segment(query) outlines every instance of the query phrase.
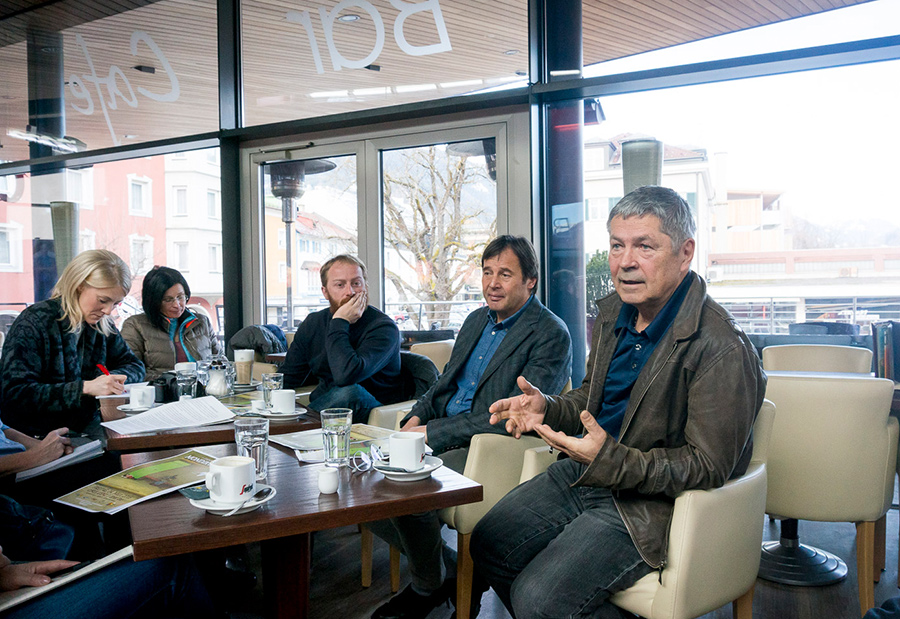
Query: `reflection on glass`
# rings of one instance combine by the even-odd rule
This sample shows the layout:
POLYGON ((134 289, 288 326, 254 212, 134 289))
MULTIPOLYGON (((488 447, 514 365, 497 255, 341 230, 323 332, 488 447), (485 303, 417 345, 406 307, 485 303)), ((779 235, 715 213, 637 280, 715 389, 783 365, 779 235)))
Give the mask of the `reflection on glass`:
POLYGON ((319 272, 321 265, 330 258, 341 253, 357 254, 357 215, 356 156, 340 156, 323 159, 312 159, 270 163, 263 167, 265 216, 264 233, 266 288, 266 321, 292 331, 311 312, 322 308, 326 302, 322 294, 319 272))
POLYGON ((16 160, 127 145, 212 131, 218 128, 216 0, 191 0, 189 12, 180 0, 164 0, 146 3, 113 3, 96 0, 61 0, 50 3, 27 3, 35 6, 14 16, 7 14, 0 24, 0 135, 2 139, 2 160, 16 160))
POLYGON ((495 140, 491 138, 472 142, 441 144, 382 152, 385 286, 386 310, 402 329, 459 328, 468 313, 483 304, 480 283, 480 256, 485 245, 496 233, 497 201, 495 140))
POLYGON ((336 0, 314 0, 293 4, 270 0, 243 0, 242 5, 243 78, 246 124, 252 125, 438 99, 496 88, 522 79, 528 69, 528 0, 506 0, 492 3, 437 0, 426 2, 390 2, 383 0, 353 3, 336 0))

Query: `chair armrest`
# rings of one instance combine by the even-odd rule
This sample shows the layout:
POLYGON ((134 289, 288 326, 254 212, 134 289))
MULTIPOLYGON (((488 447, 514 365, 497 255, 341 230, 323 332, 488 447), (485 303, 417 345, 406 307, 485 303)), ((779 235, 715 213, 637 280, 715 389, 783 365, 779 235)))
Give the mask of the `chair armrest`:
POLYGON ((528 449, 524 452, 523 464, 521 473, 519 483, 523 483, 543 472, 554 462, 557 460, 558 454, 551 451, 550 446, 545 444, 541 446, 528 449))
POLYGON ((510 436, 495 434, 477 434, 471 441, 463 475, 483 485, 483 498, 481 502, 458 506, 441 510, 441 519, 461 533, 470 533, 482 516, 520 482, 524 451, 546 444, 542 439, 535 437, 523 437, 518 440, 510 436))
POLYGON ((402 402, 376 407, 371 410, 367 423, 371 425, 393 430, 400 430, 400 421, 409 413, 417 400, 409 400, 402 402))

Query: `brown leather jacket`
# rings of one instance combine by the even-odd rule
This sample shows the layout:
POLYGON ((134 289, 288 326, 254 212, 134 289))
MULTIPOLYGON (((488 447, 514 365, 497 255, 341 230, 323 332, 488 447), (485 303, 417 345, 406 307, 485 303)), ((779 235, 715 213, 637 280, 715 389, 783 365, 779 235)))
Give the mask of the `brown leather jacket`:
MULTIPOLYGON (((609 437, 576 484, 611 488, 619 511, 640 554, 655 569, 665 565, 668 531, 675 496, 685 490, 714 488, 745 472, 752 454, 752 425, 764 398, 766 378, 755 348, 728 312, 707 296, 704 280, 691 271, 693 281, 672 326, 662 338, 635 382, 618 440, 609 437)), ((600 312, 594 325, 592 348, 583 385, 563 396, 549 397, 545 423, 568 434, 583 432, 578 414, 585 409, 596 415, 601 405, 603 385, 617 343, 613 330, 622 303, 615 293, 597 302, 600 312)))

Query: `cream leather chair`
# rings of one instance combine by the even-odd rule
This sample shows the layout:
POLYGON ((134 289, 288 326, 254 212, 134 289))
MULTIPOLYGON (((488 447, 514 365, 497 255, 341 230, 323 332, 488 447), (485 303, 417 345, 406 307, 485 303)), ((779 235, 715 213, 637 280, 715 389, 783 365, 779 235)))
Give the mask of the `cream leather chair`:
POLYGON ((452 338, 447 340, 443 340, 431 342, 422 342, 411 345, 410 352, 420 354, 430 358, 437 368, 439 372, 443 373, 445 367, 450 358, 455 342, 452 338))
MULTIPOLYGON (((734 619, 751 619, 753 590, 759 563, 758 547, 761 541, 766 491, 766 471, 765 462, 775 414, 775 406, 765 400, 754 425, 754 448, 751 464, 745 474, 717 489, 686 491, 677 498, 669 533, 667 564, 662 573, 654 572, 646 576, 629 588, 612 596, 611 603, 648 619, 686 619, 701 616, 732 601, 734 619)), ((542 472, 555 460, 557 455, 545 445, 525 451, 520 482, 524 482, 542 472)))
POLYGON ((822 584, 844 579, 847 567, 839 558, 814 548, 801 545, 795 533, 795 519, 834 522, 855 522, 857 527, 857 571, 861 615, 874 605, 874 583, 880 558, 875 553, 875 523, 884 517, 892 501, 898 442, 898 423, 889 413, 893 392, 893 381, 849 374, 829 377, 811 375, 769 376, 766 397, 775 403, 778 411, 769 450, 766 513, 786 520, 782 522, 781 541, 764 543, 759 577, 788 584, 822 584))
POLYGON ((483 498, 481 502, 457 506, 441 510, 440 515, 442 521, 457 531, 457 584, 456 613, 457 619, 468 619, 472 592, 473 569, 474 565, 469 550, 469 543, 472 531, 478 522, 502 497, 519 484, 525 452, 530 449, 546 445, 541 438, 528 436, 517 439, 507 435, 491 434, 478 434, 472 438, 463 475, 483 485, 483 498))
POLYGON ((758 548, 762 540, 766 491, 766 454, 773 422, 777 417, 774 404, 765 400, 754 425, 754 448, 751 463, 744 475, 716 489, 686 491, 677 497, 669 533, 667 564, 661 573, 654 572, 646 576, 629 588, 610 597, 613 604, 648 619, 689 619, 698 617, 732 601, 734 619, 751 619, 753 594, 759 560, 758 548))
POLYGON ((762 350, 763 368, 768 371, 792 371, 858 373, 868 374, 872 368, 872 351, 866 348, 847 346, 823 345, 804 345, 784 345, 768 346, 762 350))

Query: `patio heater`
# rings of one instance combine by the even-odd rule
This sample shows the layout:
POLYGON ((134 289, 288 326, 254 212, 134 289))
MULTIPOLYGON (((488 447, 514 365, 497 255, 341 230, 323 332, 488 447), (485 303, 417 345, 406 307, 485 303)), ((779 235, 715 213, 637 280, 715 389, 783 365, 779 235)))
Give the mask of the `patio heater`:
POLYGON ((268 164, 268 169, 272 194, 282 200, 282 220, 285 225, 286 273, 286 295, 287 329, 292 332, 293 328, 292 252, 293 238, 291 232, 291 227, 296 218, 296 207, 295 200, 299 200, 305 192, 305 179, 307 175, 322 173, 332 170, 336 167, 335 163, 326 159, 315 159, 311 160, 299 160, 268 164))
POLYGON ((485 157, 485 163, 489 178, 496 183, 497 179, 496 138, 483 138, 485 139, 465 142, 455 142, 447 145, 447 152, 452 155, 465 158, 470 157, 477 157, 481 156, 485 157))
POLYGON ((624 196, 639 187, 647 185, 660 185, 661 181, 664 152, 664 146, 662 142, 652 138, 635 138, 621 142, 622 156, 623 184, 624 196))

